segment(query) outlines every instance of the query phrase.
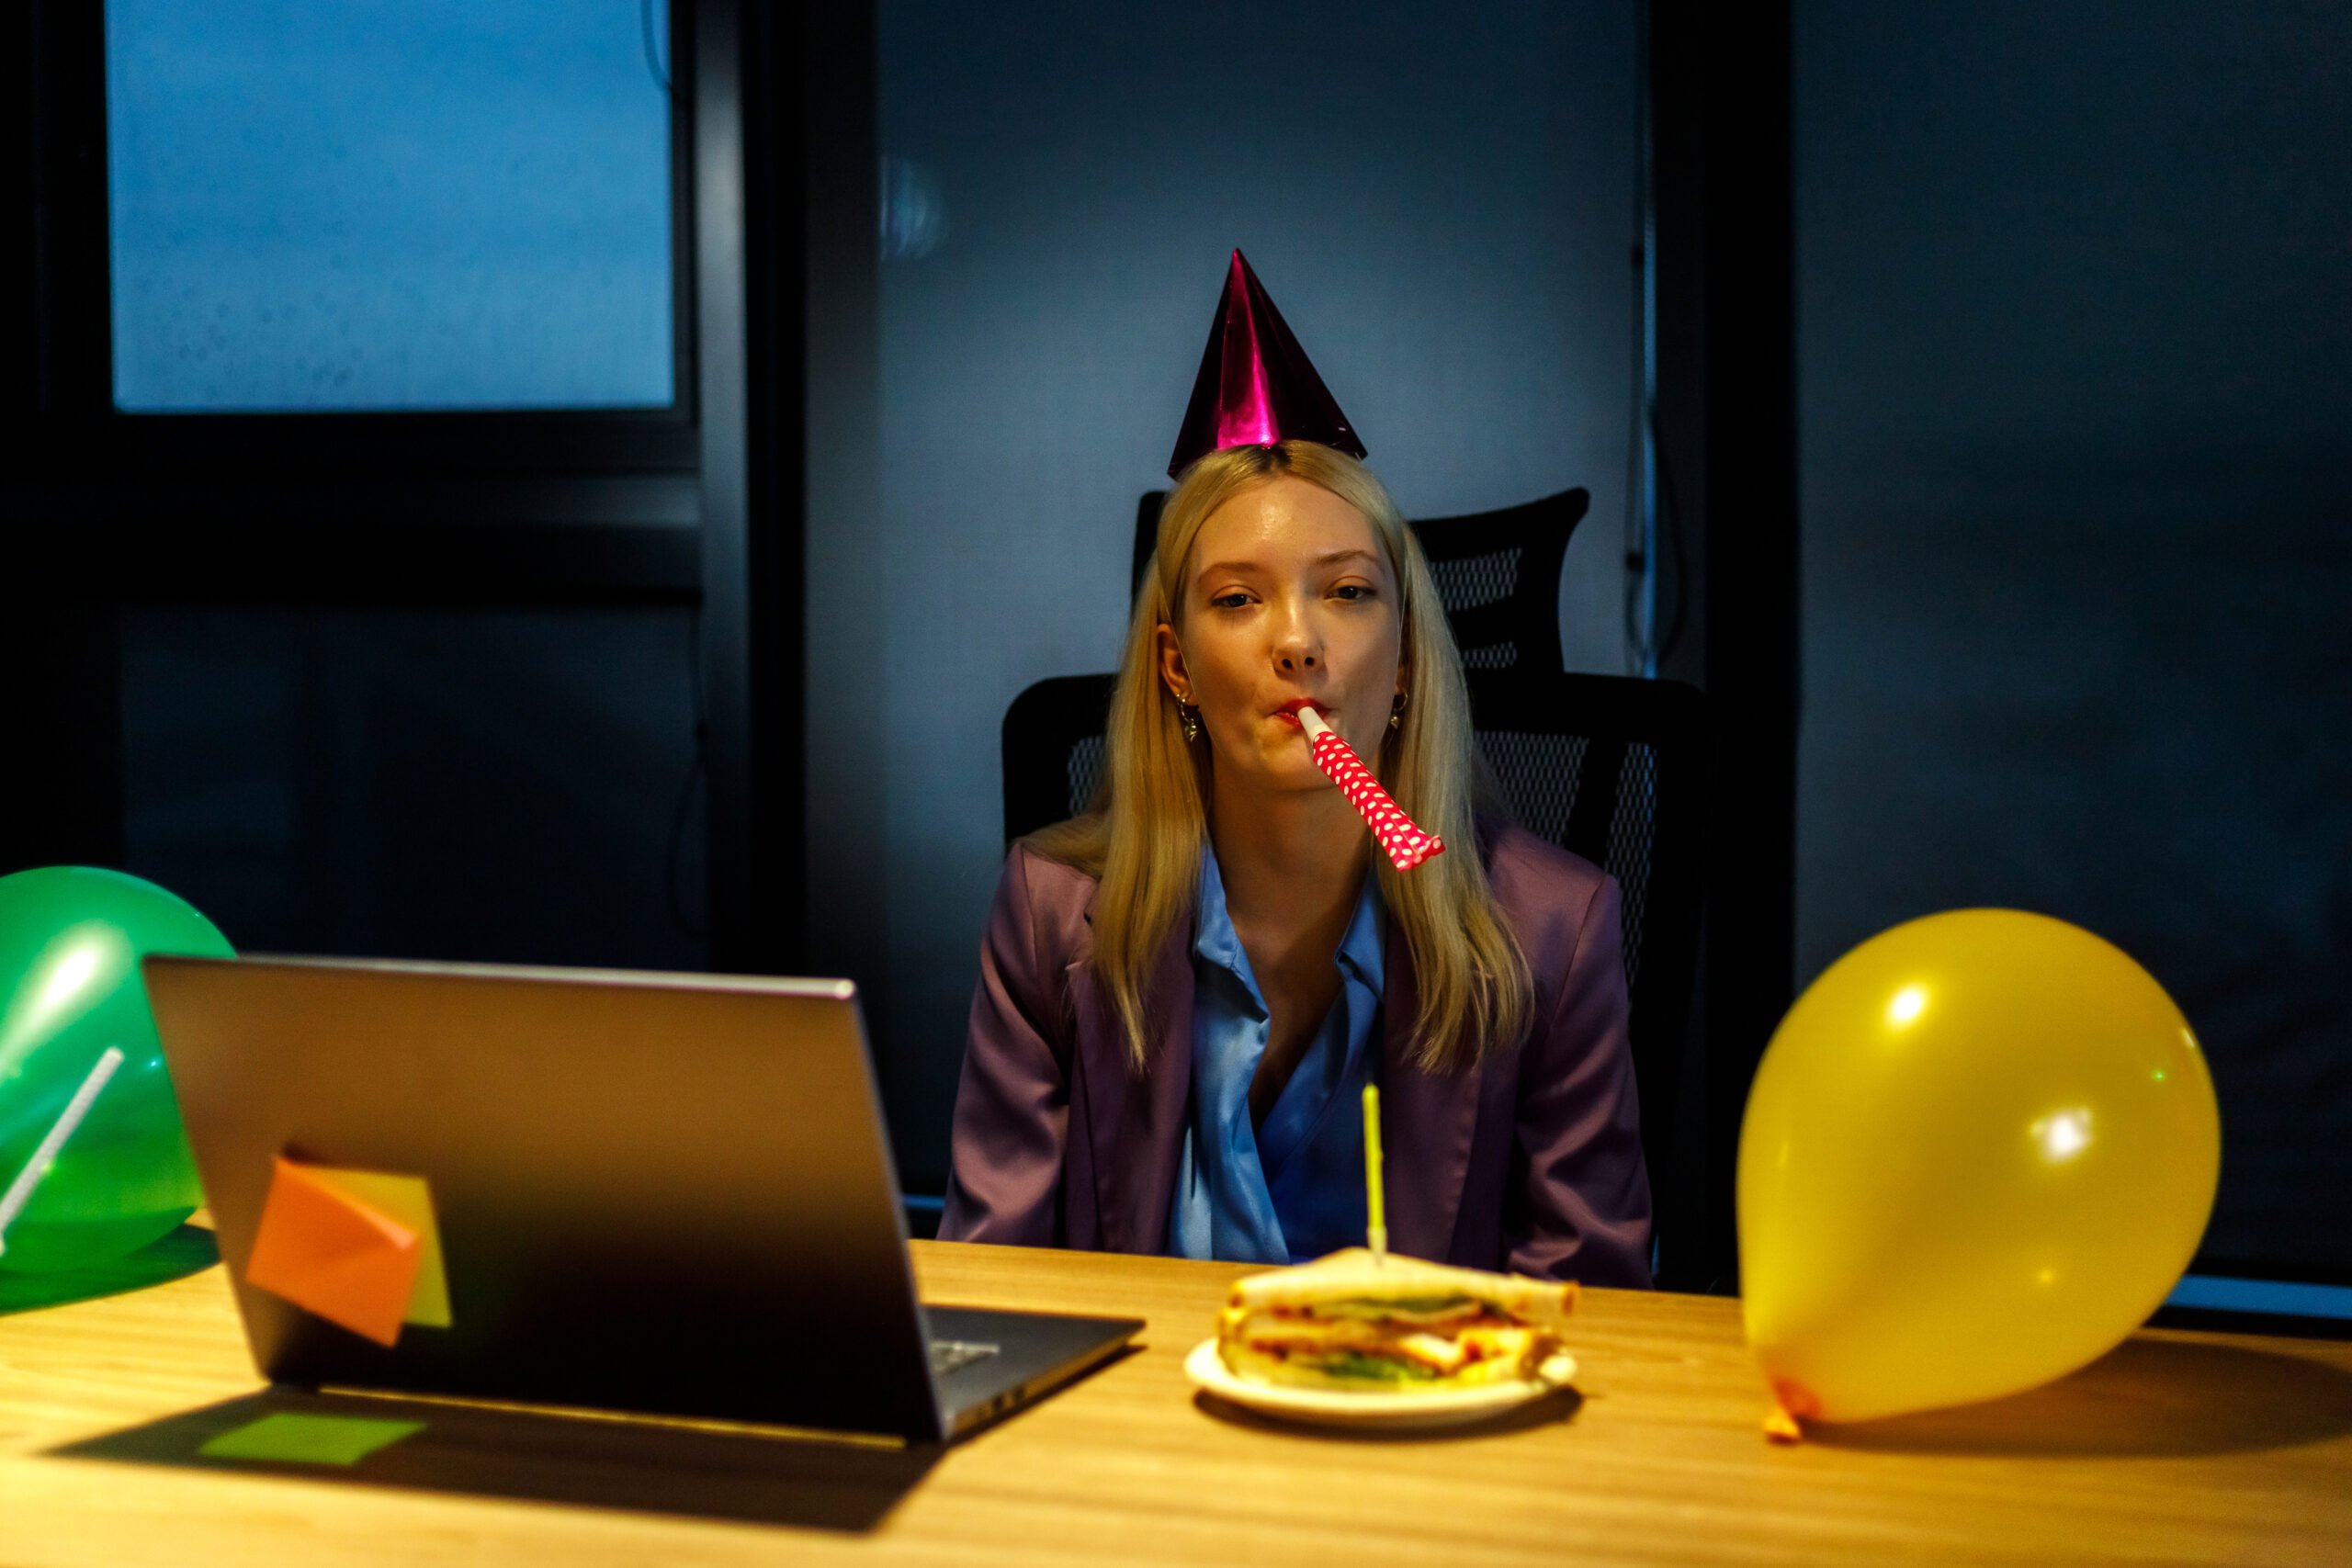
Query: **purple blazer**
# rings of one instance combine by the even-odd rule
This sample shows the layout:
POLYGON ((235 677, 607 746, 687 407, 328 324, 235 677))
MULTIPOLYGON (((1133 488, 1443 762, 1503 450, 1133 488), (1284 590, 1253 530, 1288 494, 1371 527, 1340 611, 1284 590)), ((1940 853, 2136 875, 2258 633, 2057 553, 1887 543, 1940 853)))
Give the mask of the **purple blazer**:
MULTIPOLYGON (((1534 976, 1536 1021, 1527 1040, 1462 1074, 1429 1074, 1409 1060, 1419 993, 1403 942, 1386 945, 1379 1081, 1390 1246, 1402 1255, 1607 1285, 1647 1285, 1651 1213, 1629 1043, 1618 884, 1589 863, 1512 827, 1487 850, 1489 878, 1534 976)), ((1193 1041, 1191 922, 1179 919, 1154 970, 1163 1017, 1143 1072, 1131 1067, 1125 1039, 1089 964, 1095 878, 1017 844, 1008 859, 987 925, 953 1127, 952 1170, 940 1235, 948 1239, 1139 1253, 1164 1253, 1190 1086, 1193 1041)))

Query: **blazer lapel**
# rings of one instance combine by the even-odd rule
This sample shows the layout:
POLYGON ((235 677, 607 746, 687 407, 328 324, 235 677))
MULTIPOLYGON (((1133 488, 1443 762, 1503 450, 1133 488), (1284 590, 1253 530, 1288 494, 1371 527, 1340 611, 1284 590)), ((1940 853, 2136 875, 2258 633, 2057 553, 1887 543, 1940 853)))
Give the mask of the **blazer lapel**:
POLYGON ((1436 1260, 1445 1260, 1451 1251, 1476 1129, 1480 1101, 1480 1070, 1434 1075, 1415 1065, 1413 1026, 1419 1003, 1409 951, 1392 923, 1384 958, 1383 1011, 1384 1035, 1379 1076, 1385 1184, 1391 1245, 1401 1254, 1436 1260))
POLYGON ((1190 1089, 1193 1023, 1193 985, 1190 921, 1178 919, 1155 963, 1150 997, 1159 1003, 1147 1067, 1139 1074, 1133 1066, 1123 1029, 1091 967, 1091 933, 1066 971, 1076 1010, 1079 1075, 1082 1081, 1084 1130, 1089 1145, 1102 1250, 1137 1253, 1163 1252, 1190 1089))

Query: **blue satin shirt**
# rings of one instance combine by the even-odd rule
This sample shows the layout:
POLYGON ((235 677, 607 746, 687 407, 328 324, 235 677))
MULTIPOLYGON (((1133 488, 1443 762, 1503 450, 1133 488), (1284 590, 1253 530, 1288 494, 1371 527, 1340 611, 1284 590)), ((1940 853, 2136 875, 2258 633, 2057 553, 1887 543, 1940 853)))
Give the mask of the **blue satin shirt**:
POLYGON ((1336 957, 1342 982, 1339 997, 1261 1127, 1252 1127, 1248 1092, 1267 1045, 1271 1016, 1232 923, 1215 852, 1204 844, 1193 950, 1194 990, 1192 1086, 1169 1226, 1170 1250, 1178 1256, 1284 1265, 1363 1243, 1367 1224, 1361 1106, 1384 989, 1382 907, 1369 873, 1336 957))

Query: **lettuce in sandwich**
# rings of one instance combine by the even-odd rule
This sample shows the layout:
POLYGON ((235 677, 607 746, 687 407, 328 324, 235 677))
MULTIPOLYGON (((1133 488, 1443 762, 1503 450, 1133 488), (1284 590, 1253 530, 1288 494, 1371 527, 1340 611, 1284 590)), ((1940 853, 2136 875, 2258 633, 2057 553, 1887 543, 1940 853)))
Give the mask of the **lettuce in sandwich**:
POLYGON ((1234 1375, 1267 1383, 1380 1393, 1440 1390, 1535 1380, 1542 1363, 1562 1347, 1562 1335, 1577 1287, 1389 1256, 1377 1262, 1367 1249, 1351 1248, 1301 1266, 1250 1276, 1237 1282, 1218 1319, 1218 1352, 1234 1375))

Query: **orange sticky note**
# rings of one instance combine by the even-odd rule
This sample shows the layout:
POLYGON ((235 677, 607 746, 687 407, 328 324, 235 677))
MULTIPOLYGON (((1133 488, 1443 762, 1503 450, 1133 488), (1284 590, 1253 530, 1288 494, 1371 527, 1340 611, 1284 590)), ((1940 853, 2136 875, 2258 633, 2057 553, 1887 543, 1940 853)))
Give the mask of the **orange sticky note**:
POLYGON ((332 1187, 395 1223, 416 1232, 419 1243, 417 1270, 402 1315, 405 1324, 441 1328, 451 1327, 452 1320, 440 1237, 428 1186, 424 1177, 338 1168, 311 1167, 310 1170, 332 1187))
POLYGON ((423 1250, 419 1231, 334 1183, 334 1173, 278 1156, 245 1272, 247 1282, 388 1348, 395 1344, 413 1292, 423 1250))

